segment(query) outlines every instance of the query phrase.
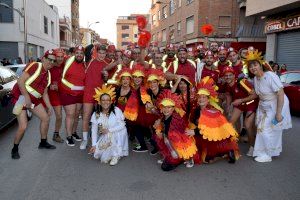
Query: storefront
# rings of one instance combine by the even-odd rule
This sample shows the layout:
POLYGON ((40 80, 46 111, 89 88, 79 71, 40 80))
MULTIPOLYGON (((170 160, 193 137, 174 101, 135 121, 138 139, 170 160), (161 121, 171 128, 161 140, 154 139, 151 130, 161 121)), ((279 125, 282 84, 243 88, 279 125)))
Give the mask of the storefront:
POLYGON ((272 60, 280 64, 286 64, 289 70, 294 69, 300 70, 300 50, 299 46, 300 42, 300 12, 299 14, 293 15, 289 17, 274 20, 270 19, 265 26, 265 32, 267 35, 267 60, 272 60))

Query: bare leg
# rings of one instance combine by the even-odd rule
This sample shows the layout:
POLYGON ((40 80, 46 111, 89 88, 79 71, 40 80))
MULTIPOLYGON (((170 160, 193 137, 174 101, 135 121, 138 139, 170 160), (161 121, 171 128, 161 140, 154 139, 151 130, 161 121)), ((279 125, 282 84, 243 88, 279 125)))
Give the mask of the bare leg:
POLYGON ((14 139, 14 144, 19 144, 23 137, 26 129, 27 127, 28 122, 27 117, 26 110, 22 110, 22 111, 17 117, 18 125, 18 129, 14 139))
POLYGON ((40 129, 41 139, 47 139, 47 137, 49 126, 50 118, 48 114, 42 104, 40 104, 37 106, 32 110, 33 114, 35 114, 40 120, 40 129))
POLYGON ((82 129, 83 127, 83 132, 88 132, 89 130, 89 124, 93 109, 94 105, 91 103, 84 103, 83 106, 83 123, 82 127, 83 125, 82 129))
POLYGON ((69 137, 72 136, 72 132, 74 121, 75 114, 76 108, 76 104, 74 104, 70 105, 64 106, 64 108, 66 115, 65 123, 67 136, 69 137))
POLYGON ((236 126, 237 129, 237 126, 236 125, 238 121, 241 121, 239 120, 242 113, 242 111, 237 108, 234 107, 232 112, 230 120, 229 119, 230 123, 231 123, 236 126))
POLYGON ((60 129, 61 129, 62 121, 62 106, 53 106, 53 109, 55 113, 55 120, 56 118, 55 123, 55 132, 59 133, 60 129))
POLYGON ((77 102, 76 107, 74 121, 73 127, 72 129, 72 133, 78 132, 77 131, 78 124, 79 118, 79 116, 81 112, 82 108, 82 104, 78 104, 77 102))

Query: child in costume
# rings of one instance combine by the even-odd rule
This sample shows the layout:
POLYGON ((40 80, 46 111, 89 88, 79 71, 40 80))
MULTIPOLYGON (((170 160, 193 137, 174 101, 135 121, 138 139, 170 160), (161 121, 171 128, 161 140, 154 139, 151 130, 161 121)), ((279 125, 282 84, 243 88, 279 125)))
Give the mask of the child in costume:
POLYGON ((202 162, 207 163, 214 160, 216 158, 221 156, 228 155, 229 163, 234 163, 239 156, 239 150, 237 142, 237 133, 231 124, 230 124, 222 113, 223 111, 218 104, 218 95, 216 91, 217 87, 213 79, 209 77, 204 77, 201 81, 197 86, 198 92, 198 109, 195 110, 195 115, 191 118, 193 123, 198 125, 196 131, 200 134, 196 135, 197 145, 201 155, 202 162))
POLYGON ((166 90, 159 96, 158 100, 158 104, 163 115, 163 118, 156 121, 154 126, 156 133, 155 139, 160 153, 163 157, 163 161, 161 167, 162 171, 169 171, 174 169, 180 164, 185 161, 186 167, 190 168, 193 167, 194 163, 193 157, 197 155, 197 149, 195 141, 193 136, 194 132, 187 129, 188 125, 184 118, 183 119, 184 112, 182 108, 182 103, 178 95, 174 94, 169 90, 166 90))

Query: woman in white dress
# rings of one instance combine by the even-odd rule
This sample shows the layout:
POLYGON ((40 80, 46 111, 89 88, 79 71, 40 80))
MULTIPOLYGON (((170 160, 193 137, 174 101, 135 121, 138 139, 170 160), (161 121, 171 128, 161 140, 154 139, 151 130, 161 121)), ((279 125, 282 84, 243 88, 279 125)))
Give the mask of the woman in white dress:
POLYGON ((259 105, 256 114, 256 118, 257 132, 254 149, 253 156, 256 157, 254 161, 261 162, 271 162, 273 156, 279 156, 282 150, 282 133, 284 129, 288 129, 292 127, 291 118, 289 107, 289 101, 287 97, 284 93, 283 86, 278 76, 274 72, 270 71, 265 71, 264 68, 270 68, 264 63, 259 52, 255 51, 253 52, 249 52, 247 58, 249 70, 254 76, 254 85, 256 94, 259 96, 259 105))
POLYGON ((124 156, 128 156, 128 139, 127 130, 125 125, 124 116, 122 112, 119 108, 114 106, 113 101, 115 97, 115 88, 110 86, 106 87, 104 84, 101 88, 96 88, 96 95, 93 97, 98 101, 97 110, 93 114, 91 118, 92 128, 92 146, 89 153, 93 153, 95 159, 100 159, 104 163, 108 163, 113 166, 117 164, 119 159, 124 156))

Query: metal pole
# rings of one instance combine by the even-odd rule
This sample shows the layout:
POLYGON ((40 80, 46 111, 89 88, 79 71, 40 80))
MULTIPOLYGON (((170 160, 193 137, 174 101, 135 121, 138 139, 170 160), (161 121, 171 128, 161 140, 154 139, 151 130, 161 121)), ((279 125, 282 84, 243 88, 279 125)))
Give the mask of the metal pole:
POLYGON ((27 11, 26 5, 27 7, 26 2, 27 4, 26 0, 23 0, 23 13, 24 19, 23 17, 24 21, 24 63, 27 63, 27 57, 28 53, 26 52, 28 52, 27 43, 27 14, 26 9, 27 11))

